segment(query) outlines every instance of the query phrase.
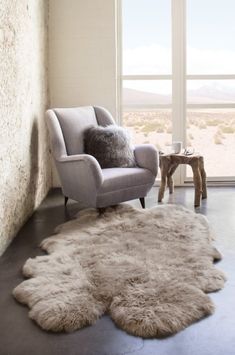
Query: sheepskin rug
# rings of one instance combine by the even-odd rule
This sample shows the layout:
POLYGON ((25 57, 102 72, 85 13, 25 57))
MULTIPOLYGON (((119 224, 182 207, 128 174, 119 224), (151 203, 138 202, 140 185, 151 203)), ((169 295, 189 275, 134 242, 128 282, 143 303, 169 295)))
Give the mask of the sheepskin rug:
POLYGON ((95 323, 104 313, 108 313, 117 326, 131 334, 145 338, 167 336, 178 332, 197 320, 213 313, 214 306, 207 293, 221 289, 225 281, 225 275, 213 266, 213 262, 220 259, 221 255, 212 245, 212 235, 206 219, 202 216, 179 206, 171 205, 160 206, 144 210, 137 210, 125 203, 116 207, 106 209, 101 215, 94 208, 80 212, 77 218, 58 227, 55 234, 44 240, 40 246, 49 254, 27 260, 23 268, 23 275, 28 278, 14 289, 13 294, 16 299, 30 308, 29 317, 38 323, 43 329, 58 332, 63 331, 70 332, 95 323))

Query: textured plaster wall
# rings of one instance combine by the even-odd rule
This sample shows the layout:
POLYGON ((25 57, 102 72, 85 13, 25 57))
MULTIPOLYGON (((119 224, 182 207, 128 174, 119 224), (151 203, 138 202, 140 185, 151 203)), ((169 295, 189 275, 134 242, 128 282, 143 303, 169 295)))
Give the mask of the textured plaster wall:
POLYGON ((47 63, 47 50, 48 0, 0 0, 0 255, 4 250, 16 233, 32 212, 39 204, 45 196, 51 185, 51 173, 50 160, 48 156, 48 138, 44 116, 45 110, 48 106, 47 63))

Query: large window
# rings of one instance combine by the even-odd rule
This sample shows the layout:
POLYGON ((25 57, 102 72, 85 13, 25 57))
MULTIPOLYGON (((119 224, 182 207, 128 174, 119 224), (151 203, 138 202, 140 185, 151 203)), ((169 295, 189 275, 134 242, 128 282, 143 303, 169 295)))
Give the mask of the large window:
POLYGON ((132 131, 135 143, 152 143, 159 149, 164 150, 167 145, 171 144, 172 138, 172 119, 171 115, 172 107, 172 61, 171 28, 171 0, 123 0, 122 3, 122 69, 123 73, 122 80, 122 114, 123 124, 132 131))
MULTIPOLYGON (((235 0, 177 0, 122 0, 122 37, 122 98, 121 102, 122 122, 132 131, 135 143, 151 143, 161 150, 166 151, 172 140, 182 140, 185 146, 191 146, 204 155, 208 178, 215 180, 233 180, 235 176, 235 164, 229 163, 234 160, 235 150, 235 43, 233 39, 235 35, 235 22, 233 18, 235 11, 235 0)), ((191 169, 184 169, 179 176, 178 184, 192 178, 191 169)))
MULTIPOLYGON (((204 155, 206 162, 206 167, 208 176, 214 178, 227 177, 227 178, 235 176, 235 167, 230 163, 234 160, 235 146, 235 49, 235 43, 232 38, 235 36, 235 24, 234 20, 235 4, 234 0, 187 0, 187 39, 186 43, 187 63, 187 144, 195 146, 204 155)), ((187 176, 191 176, 192 172, 187 168, 187 176)))

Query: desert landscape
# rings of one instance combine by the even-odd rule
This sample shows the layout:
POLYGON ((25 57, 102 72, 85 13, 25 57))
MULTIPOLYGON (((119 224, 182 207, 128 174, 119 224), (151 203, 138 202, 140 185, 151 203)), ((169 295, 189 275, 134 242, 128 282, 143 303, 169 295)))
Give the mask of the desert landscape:
MULTIPOLYGON (((235 109, 200 109, 195 110, 188 110, 187 115, 187 139, 186 146, 191 147, 204 156, 206 172, 208 177, 235 177, 235 166, 234 162, 235 148, 235 109)), ((172 141, 172 122, 170 109, 160 109, 148 111, 146 110, 141 111, 127 110, 123 111, 123 125, 130 130, 132 136, 132 140, 134 144, 150 143, 156 146, 157 149, 165 152, 169 151, 172 141)), ((190 166, 187 170, 187 177, 192 177, 190 166)))

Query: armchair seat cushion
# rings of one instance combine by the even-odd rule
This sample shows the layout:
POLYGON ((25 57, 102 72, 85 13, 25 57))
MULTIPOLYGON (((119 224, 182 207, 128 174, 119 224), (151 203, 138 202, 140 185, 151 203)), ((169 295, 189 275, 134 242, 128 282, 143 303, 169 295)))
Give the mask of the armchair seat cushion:
POLYGON ((137 167, 135 168, 112 168, 102 169, 103 179, 103 183, 98 192, 99 194, 125 189, 131 187, 135 187, 145 185, 154 184, 155 177, 149 170, 142 168, 137 167))

